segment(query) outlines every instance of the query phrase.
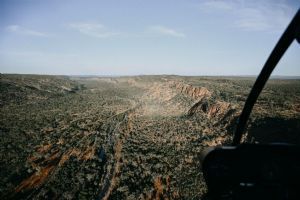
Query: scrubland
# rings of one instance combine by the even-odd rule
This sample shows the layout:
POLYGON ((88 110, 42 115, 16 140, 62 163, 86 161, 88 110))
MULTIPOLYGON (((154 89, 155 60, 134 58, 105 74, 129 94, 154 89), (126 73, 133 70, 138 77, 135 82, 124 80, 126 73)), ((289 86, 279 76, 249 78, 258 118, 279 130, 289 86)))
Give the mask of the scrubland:
MULTIPOLYGON (((200 199, 207 190, 202 175, 199 160, 199 154, 204 147, 230 144, 237 120, 247 96, 254 82, 254 78, 236 77, 202 77, 164 76, 103 77, 80 77, 0 74, 0 199, 200 199)), ((278 142, 288 142, 300 144, 300 80, 273 79, 268 82, 253 111, 244 141, 253 143, 278 142)))

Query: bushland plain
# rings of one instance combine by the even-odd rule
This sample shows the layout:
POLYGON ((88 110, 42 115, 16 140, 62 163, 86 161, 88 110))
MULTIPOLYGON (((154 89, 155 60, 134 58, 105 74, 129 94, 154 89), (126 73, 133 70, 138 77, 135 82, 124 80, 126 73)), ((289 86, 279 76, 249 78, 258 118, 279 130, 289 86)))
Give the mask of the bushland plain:
MULTIPOLYGON (((200 166, 199 154, 204 147, 230 144, 240 112, 255 80, 255 77, 187 77, 174 75, 110 77, 26 75, 0 74, 0 199, 155 199, 201 199, 206 190, 200 166)), ((277 78, 269 80, 253 110, 244 141, 252 143, 285 142, 300 144, 300 79, 277 78)))

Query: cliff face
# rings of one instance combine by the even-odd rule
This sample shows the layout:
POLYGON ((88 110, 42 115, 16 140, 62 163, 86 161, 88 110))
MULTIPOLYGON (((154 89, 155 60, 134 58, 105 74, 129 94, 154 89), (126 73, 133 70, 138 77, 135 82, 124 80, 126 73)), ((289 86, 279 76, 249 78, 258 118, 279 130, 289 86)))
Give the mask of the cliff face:
POLYGON ((141 115, 157 115, 174 116, 178 115, 185 114, 194 103, 203 99, 211 97, 212 93, 204 87, 196 87, 185 83, 180 81, 164 81, 162 82, 154 82, 147 85, 146 92, 140 97, 138 101, 144 105, 141 111, 141 115))
POLYGON ((230 109, 231 107, 230 103, 218 101, 216 103, 210 106, 207 112, 207 114, 209 117, 210 118, 218 116, 222 115, 220 116, 222 116, 226 114, 230 109))
POLYGON ((190 108, 187 114, 189 115, 187 116, 200 115, 198 114, 202 115, 204 114, 210 119, 223 119, 229 116, 231 116, 235 113, 235 109, 234 106, 227 102, 221 101, 214 101, 206 99, 203 99, 199 101, 190 108))
POLYGON ((168 101, 170 100, 178 94, 181 94, 198 101, 202 99, 211 97, 212 93, 207 89, 204 87, 197 87, 177 81, 169 81, 166 83, 154 83, 148 88, 148 92, 143 96, 148 98, 147 99, 157 100, 161 102, 168 101))
POLYGON ((212 94, 209 90, 204 87, 195 87, 191 85, 180 82, 176 82, 172 81, 171 83, 170 81, 170 87, 172 87, 174 88, 183 94, 187 95, 193 98, 194 99, 198 100, 202 99, 206 97, 210 97, 212 94))
POLYGON ((189 109, 188 114, 190 116, 197 114, 197 113, 202 115, 205 114, 209 119, 213 118, 217 118, 220 119, 227 115, 228 112, 232 112, 234 106, 227 102, 223 101, 212 100, 210 97, 212 96, 212 92, 210 92, 207 88, 203 87, 197 87, 181 82, 170 81, 169 84, 171 88, 175 88, 179 93, 186 95, 197 101, 193 106, 189 109))

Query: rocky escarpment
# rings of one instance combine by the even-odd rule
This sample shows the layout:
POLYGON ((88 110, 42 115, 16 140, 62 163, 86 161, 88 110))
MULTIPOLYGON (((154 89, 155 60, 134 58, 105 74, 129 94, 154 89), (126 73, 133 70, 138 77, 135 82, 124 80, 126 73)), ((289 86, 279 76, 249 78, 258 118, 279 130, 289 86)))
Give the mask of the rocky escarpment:
POLYGON ((206 98, 202 99, 193 105, 187 112, 187 116, 196 120, 206 124, 203 130, 202 134, 207 138, 213 138, 213 139, 206 140, 201 143, 206 146, 215 146, 230 143, 231 139, 230 135, 232 135, 236 122, 238 114, 237 110, 235 106, 227 102, 210 99, 206 98))
POLYGON ((170 100, 175 96, 179 94, 181 94, 198 101, 204 98, 208 98, 212 96, 212 92, 210 92, 207 88, 203 87, 196 87, 192 85, 177 81, 168 81, 167 83, 163 83, 155 82, 148 88, 147 87, 148 91, 144 96, 145 98, 154 100, 158 100, 161 102, 169 101, 170 100))
POLYGON ((199 101, 205 98, 209 98, 213 94, 209 90, 204 87, 196 87, 192 85, 179 81, 166 81, 162 82, 154 82, 148 85, 146 91, 138 101, 143 104, 142 115, 152 115, 177 116, 181 115, 187 112, 192 105, 197 101, 199 101))
POLYGON ((203 87, 196 87, 189 84, 184 84, 186 83, 180 82, 170 81, 169 83, 171 88, 175 88, 177 90, 181 93, 189 96, 197 100, 209 97, 212 95, 212 91, 211 93, 207 88, 203 87))
POLYGON ((230 113, 234 111, 235 111, 234 106, 227 102, 221 101, 214 101, 206 99, 202 99, 192 106, 188 112, 188 116, 191 116, 197 114, 204 114, 209 118, 221 118, 223 117, 230 112, 230 113))

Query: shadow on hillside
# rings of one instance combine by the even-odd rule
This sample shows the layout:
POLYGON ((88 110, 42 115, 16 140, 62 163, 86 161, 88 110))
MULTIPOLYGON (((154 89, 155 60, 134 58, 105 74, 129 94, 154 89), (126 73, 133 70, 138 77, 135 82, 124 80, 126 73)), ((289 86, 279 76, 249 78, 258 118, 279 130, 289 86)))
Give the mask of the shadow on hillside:
POLYGON ((258 119, 254 121, 251 125, 248 130, 248 134, 246 140, 249 142, 254 140, 260 143, 280 142, 287 143, 297 144, 300 145, 300 120, 295 118, 289 119, 274 117, 275 118, 265 117, 267 118, 258 119))

